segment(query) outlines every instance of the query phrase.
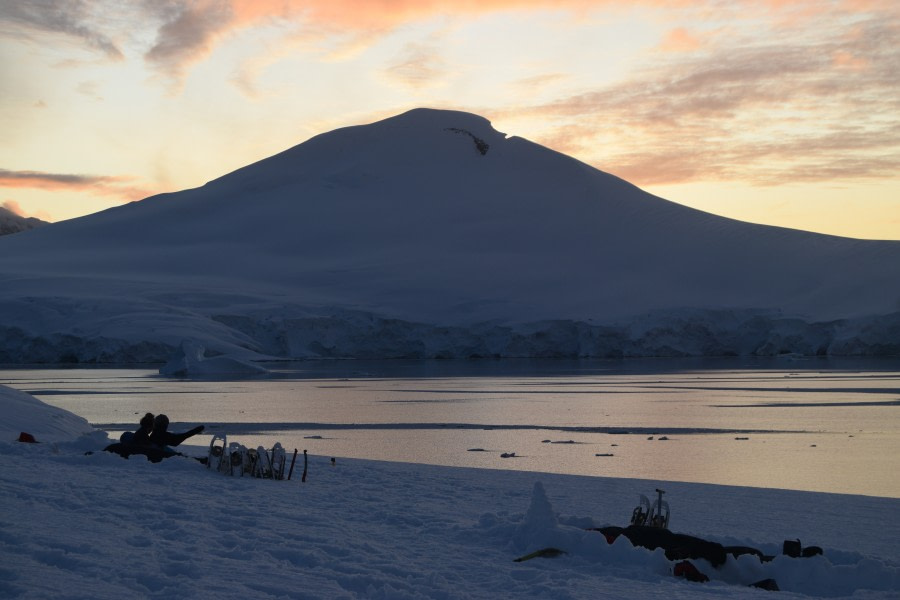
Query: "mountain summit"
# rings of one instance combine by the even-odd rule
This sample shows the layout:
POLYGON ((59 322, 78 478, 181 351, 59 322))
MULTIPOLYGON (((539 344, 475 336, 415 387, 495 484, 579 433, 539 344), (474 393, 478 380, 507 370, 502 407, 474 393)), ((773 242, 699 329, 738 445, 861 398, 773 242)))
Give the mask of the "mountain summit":
POLYGON ((373 124, 337 129, 194 189, 160 196, 0 240, 0 361, 53 360, 161 360, 187 337, 214 351, 281 357, 336 356, 605 356, 674 354, 877 353, 900 351, 900 346, 871 333, 900 322, 900 242, 863 241, 733 221, 669 202, 567 156, 494 130, 485 118, 463 112, 418 109, 373 124))

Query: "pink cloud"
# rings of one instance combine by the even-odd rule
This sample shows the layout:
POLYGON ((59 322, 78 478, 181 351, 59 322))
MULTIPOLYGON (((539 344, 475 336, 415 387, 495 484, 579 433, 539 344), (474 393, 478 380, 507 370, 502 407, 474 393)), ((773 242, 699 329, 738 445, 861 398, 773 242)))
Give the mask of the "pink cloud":
POLYGON ((900 61, 900 46, 887 42, 900 34, 899 22, 874 16, 857 22, 854 35, 780 36, 765 44, 756 39, 720 36, 705 53, 667 53, 630 75, 629 79, 544 103, 509 108, 500 113, 486 109, 485 114, 543 122, 543 133, 535 140, 580 158, 640 185, 719 180, 742 181, 755 185, 771 185, 795 181, 845 181, 849 179, 894 178, 900 169, 900 125, 894 115, 900 114, 896 69, 900 61))
MULTIPOLYGON (((236 31, 268 22, 287 22, 306 25, 316 35, 347 36, 351 45, 368 45, 402 25, 440 15, 459 17, 470 17, 505 11, 567 11, 580 14, 599 9, 621 9, 621 3, 613 0, 457 0, 451 4, 443 0, 283 0, 198 0, 192 1, 181 0, 167 3, 151 3, 144 6, 153 20, 161 22, 155 42, 144 58, 168 76, 175 85, 179 84, 187 69, 210 54, 218 43, 236 31)), ((646 0, 641 4, 671 8, 692 5, 688 0, 646 0)), ((245 80, 242 85, 252 87, 245 80)))
POLYGON ((599 7, 618 4, 610 0, 460 0, 449 3, 444 0, 370 0, 363 2, 356 0, 235 0, 234 5, 239 24, 266 18, 299 18, 344 29, 365 30, 389 30, 403 23, 429 18, 435 15, 477 15, 509 10, 567 10, 584 11, 599 7))
POLYGON ((13 200, 6 200, 0 203, 0 207, 4 208, 8 210, 14 214, 21 217, 28 217, 22 209, 19 203, 13 200))
POLYGON ((239 26, 265 19, 302 19, 343 29, 387 31, 403 23, 430 18, 436 15, 475 16, 505 11, 568 11, 579 15, 598 10, 629 10, 635 7, 665 10, 700 10, 707 13, 723 12, 731 14, 735 7, 745 16, 758 16, 776 13, 791 14, 858 13, 897 9, 893 0, 840 0, 823 4, 820 0, 738 0, 723 4, 715 1, 699 2, 692 0, 638 0, 624 4, 617 0, 457 0, 450 2, 443 0, 327 0, 233 0, 234 24, 239 26))

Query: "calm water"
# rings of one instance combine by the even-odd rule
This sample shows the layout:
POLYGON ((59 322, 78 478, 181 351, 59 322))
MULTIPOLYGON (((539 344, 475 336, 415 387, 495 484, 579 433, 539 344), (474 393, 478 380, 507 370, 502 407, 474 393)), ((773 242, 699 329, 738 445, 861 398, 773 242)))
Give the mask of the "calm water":
POLYGON ((208 431, 193 440, 208 444, 210 433, 226 433, 229 439, 253 446, 281 441, 287 448, 309 449, 310 454, 489 468, 783 488, 900 497, 900 363, 893 361, 732 359, 728 360, 542 361, 349 361, 293 363, 274 366, 270 377, 236 381, 195 381, 162 379, 154 368, 0 368, 0 383, 30 392, 43 401, 71 411, 116 435, 134 426, 145 411, 169 414, 173 431, 204 423, 208 431))

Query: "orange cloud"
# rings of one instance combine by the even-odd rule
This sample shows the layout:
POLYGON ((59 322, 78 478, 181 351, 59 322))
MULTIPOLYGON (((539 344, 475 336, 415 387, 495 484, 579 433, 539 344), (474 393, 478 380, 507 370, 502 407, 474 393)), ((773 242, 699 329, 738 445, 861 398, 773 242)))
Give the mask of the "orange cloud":
POLYGON ((0 188, 29 188, 53 191, 86 191, 127 200, 136 200, 153 194, 147 190, 129 185, 126 183, 134 180, 130 177, 58 174, 30 171, 12 171, 0 168, 0 188))
POLYGON ((851 53, 843 50, 838 50, 833 55, 833 63, 835 67, 855 70, 859 70, 867 68, 870 62, 865 59, 855 56, 851 53))
POLYGON ((661 50, 669 52, 683 52, 695 50, 701 46, 700 40, 696 37, 692 35, 684 28, 677 28, 669 31, 660 46, 661 50))
POLYGON ((300 18, 342 29, 367 30, 389 30, 400 24, 432 17, 436 15, 477 15, 509 10, 570 10, 583 11, 607 5, 617 5, 611 0, 599 1, 593 0, 456 0, 452 2, 445 0, 349 0, 235 0, 234 8, 238 23, 246 23, 265 18, 289 19, 300 18))
POLYGON ((59 189, 78 189, 113 183, 122 179, 108 176, 94 176, 63 174, 55 174, 32 171, 12 171, 0 168, 0 187, 22 188, 59 189))
POLYGON ((165 66, 176 66, 191 62, 209 53, 216 41, 230 31, 255 25, 264 21, 306 23, 321 27, 335 35, 370 31, 385 34, 401 24, 441 15, 476 15, 508 10, 565 10, 586 11, 602 4, 617 5, 611 0, 599 2, 588 0, 457 0, 451 3, 444 0, 291 0, 234 0, 227 2, 216 0, 196 0, 189 2, 183 0, 178 2, 151 4, 146 8, 163 22, 157 33, 157 40, 145 56, 149 61, 165 66))
MULTIPOLYGON (((151 13, 150 21, 161 22, 154 45, 145 55, 145 59, 163 72, 177 87, 189 66, 207 57, 220 41, 236 31, 268 22, 290 23, 309 27, 302 35, 347 37, 350 49, 369 45, 401 25, 438 16, 469 17, 505 11, 568 11, 578 14, 600 9, 622 9, 622 3, 614 0, 456 0, 452 2, 444 0, 232 0, 182 0, 166 3, 149 3, 143 8, 151 13)), ((641 4, 669 9, 692 5, 689 0, 646 0, 641 4)), ((253 91, 248 71, 237 78, 248 93, 253 91)))
MULTIPOLYGON (((98 0, 89 3, 66 0, 44 0, 40 2, 0 2, 0 23, 13 24, 12 28, 0 27, 0 35, 20 35, 23 30, 42 31, 71 36, 115 59, 125 58, 116 41, 128 39, 132 32, 119 31, 123 23, 138 23, 156 37, 143 58, 176 87, 180 85, 188 69, 206 57, 225 39, 242 29, 268 23, 281 23, 305 27, 303 35, 347 37, 354 44, 368 44, 404 24, 439 16, 468 18, 505 11, 566 11, 578 16, 598 11, 632 10, 636 6, 673 13, 681 10, 713 19, 758 17, 795 24, 816 15, 857 14, 876 11, 897 14, 897 3, 893 0, 839 0, 825 3, 818 0, 740 0, 730 3, 687 0, 641 0, 627 4, 616 0, 424 0, 170 0, 163 2, 122 3, 112 0, 98 0)), ((684 29, 674 29, 663 42, 663 49, 682 50, 694 49, 700 41, 684 29)))

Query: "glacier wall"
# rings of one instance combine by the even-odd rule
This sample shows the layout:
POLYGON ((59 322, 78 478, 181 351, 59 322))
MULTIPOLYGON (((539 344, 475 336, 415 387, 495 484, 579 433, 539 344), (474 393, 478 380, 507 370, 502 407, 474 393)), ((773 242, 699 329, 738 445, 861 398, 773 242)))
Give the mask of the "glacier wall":
POLYGON ((800 355, 807 356, 900 356, 900 312, 874 317, 818 322, 757 311, 689 310, 653 313, 625 321, 603 324, 565 320, 552 320, 518 324, 494 322, 450 326, 407 321, 366 312, 341 311, 289 316, 266 312, 252 315, 226 314, 198 315, 192 327, 159 328, 158 334, 89 335, 79 331, 53 332, 30 331, 18 326, 0 326, 0 363, 164 363, 185 339, 193 339, 207 348, 207 357, 225 354, 255 360, 339 358, 361 359, 402 358, 433 359, 479 358, 600 358, 800 355))

